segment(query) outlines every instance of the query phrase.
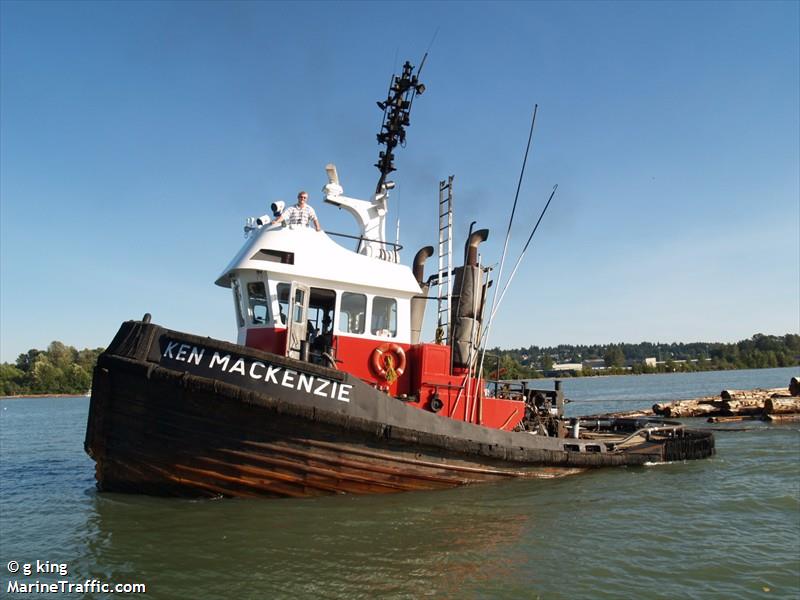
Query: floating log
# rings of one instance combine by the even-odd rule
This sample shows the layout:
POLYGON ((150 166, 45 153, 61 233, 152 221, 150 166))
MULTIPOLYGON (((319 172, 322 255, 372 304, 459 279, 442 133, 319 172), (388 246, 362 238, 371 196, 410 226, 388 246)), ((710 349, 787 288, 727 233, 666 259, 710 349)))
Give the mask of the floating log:
POLYGON ((764 414, 761 418, 765 421, 775 422, 790 421, 800 421, 800 413, 795 413, 791 414, 764 414))
POLYGON ((786 388, 780 388, 762 389, 747 390, 723 390, 719 396, 724 400, 740 400, 764 398, 772 396, 774 394, 786 394, 786 388))
POLYGON ((667 417, 691 417, 704 416, 712 414, 719 413, 720 408, 714 405, 705 403, 698 403, 682 402, 665 407, 663 414, 667 417))
POLYGON ((713 416, 708 418, 706 422, 712 423, 735 422, 746 420, 752 420, 756 417, 749 415, 737 415, 733 416, 713 416))
MULTIPOLYGON (((713 406, 719 402, 719 398, 715 396, 708 396, 694 399, 660 403, 654 404, 652 408, 653 413, 664 416, 692 416, 684 413, 688 411, 688 407, 698 407, 702 405, 709 405, 713 406), (679 412, 683 414, 680 415, 676 414, 679 412)), ((702 415, 711 412, 705 408, 698 408, 698 414, 702 415)))
MULTIPOLYGON (((697 417, 727 418, 737 420, 741 416, 753 417, 770 412, 765 409, 767 401, 772 400, 778 401, 775 405, 778 414, 800 413, 800 378, 794 377, 790 382, 789 388, 779 388, 744 390, 723 390, 719 396, 710 396, 686 400, 657 403, 652 406, 652 413, 659 416, 676 418, 697 417)), ((603 416, 621 416, 621 414, 611 414, 603 416)))
POLYGON ((669 404, 670 403, 657 403, 653 405, 652 405, 651 409, 655 415, 663 415, 663 412, 669 404))
POLYGON ((653 417, 654 413, 648 409, 644 409, 640 410, 636 410, 619 412, 605 413, 593 415, 580 416, 580 419, 585 420, 600 420, 612 418, 630 418, 653 417))
POLYGON ((652 410, 654 414, 659 415, 663 415, 666 408, 672 404, 670 403, 657 403, 652 406, 652 410))
POLYGON ((764 414, 787 414, 800 413, 800 397, 794 396, 775 396, 766 400, 763 410, 764 414))
POLYGON ((765 403, 768 398, 759 399, 757 398, 749 398, 751 399, 729 400, 721 403, 722 407, 722 411, 724 415, 757 415, 763 413, 765 403))

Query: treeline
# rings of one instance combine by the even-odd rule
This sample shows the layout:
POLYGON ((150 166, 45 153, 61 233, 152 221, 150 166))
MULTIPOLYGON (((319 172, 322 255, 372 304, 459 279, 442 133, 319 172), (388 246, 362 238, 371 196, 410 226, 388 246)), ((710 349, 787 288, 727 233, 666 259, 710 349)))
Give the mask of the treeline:
MULTIPOLYGON (((779 336, 756 334, 752 338, 734 343, 678 343, 664 344, 645 342, 637 344, 575 345, 560 345, 553 347, 532 346, 507 350, 493 349, 488 351, 484 364, 484 375, 491 380, 498 375, 498 358, 500 379, 530 379, 542 377, 550 371, 556 363, 582 364, 582 368, 560 374, 564 376, 608 374, 652 373, 783 367, 800 365, 800 335, 790 334, 779 336), (586 361, 601 362, 603 369, 592 368, 586 361), (657 365, 645 365, 645 358, 656 358, 657 365)), ((89 391, 93 368, 103 348, 78 350, 55 340, 44 350, 33 349, 19 356, 14 364, 0 363, 0 395, 7 396, 33 394, 81 394, 89 391)))
MULTIPOLYGON (((560 345, 552 347, 533 346, 507 350, 493 349, 486 353, 500 356, 500 371, 502 379, 520 379, 541 377, 552 369, 554 364, 572 363, 585 365, 580 369, 566 374, 579 375, 650 373, 788 367, 800 364, 800 335, 790 334, 779 336, 756 334, 751 338, 734 343, 702 342, 664 344, 648 342, 635 344, 625 343, 597 345, 560 345), (601 362, 602 369, 592 369, 585 361, 601 362), (645 365, 647 358, 656 358, 656 365, 645 365)), ((484 372, 489 377, 496 377, 497 359, 486 356, 484 372)))
POLYGON ((15 364, 9 363, 0 363, 0 395, 7 396, 33 394, 82 394, 87 392, 91 385, 92 372, 97 358, 104 348, 78 350, 59 341, 53 341, 46 350, 32 349, 18 357, 15 364))

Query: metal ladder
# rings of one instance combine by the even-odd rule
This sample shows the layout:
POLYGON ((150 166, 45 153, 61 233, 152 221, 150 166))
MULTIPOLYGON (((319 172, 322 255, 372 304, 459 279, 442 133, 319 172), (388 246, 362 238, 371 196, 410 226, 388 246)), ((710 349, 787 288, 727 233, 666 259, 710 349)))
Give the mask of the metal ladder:
POLYGON ((436 343, 445 344, 449 343, 449 331, 451 319, 451 305, 453 288, 452 273, 452 249, 453 191, 453 182, 454 176, 450 175, 446 181, 439 181, 439 227, 438 260, 437 295, 437 320, 436 343))

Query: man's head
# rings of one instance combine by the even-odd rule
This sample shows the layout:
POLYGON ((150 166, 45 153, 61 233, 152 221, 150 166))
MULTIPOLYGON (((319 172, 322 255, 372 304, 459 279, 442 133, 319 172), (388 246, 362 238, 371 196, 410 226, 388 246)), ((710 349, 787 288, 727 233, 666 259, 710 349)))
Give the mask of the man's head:
POLYGON ((303 191, 300 191, 297 196, 298 203, 300 206, 304 206, 308 200, 308 196, 307 192, 303 191))

